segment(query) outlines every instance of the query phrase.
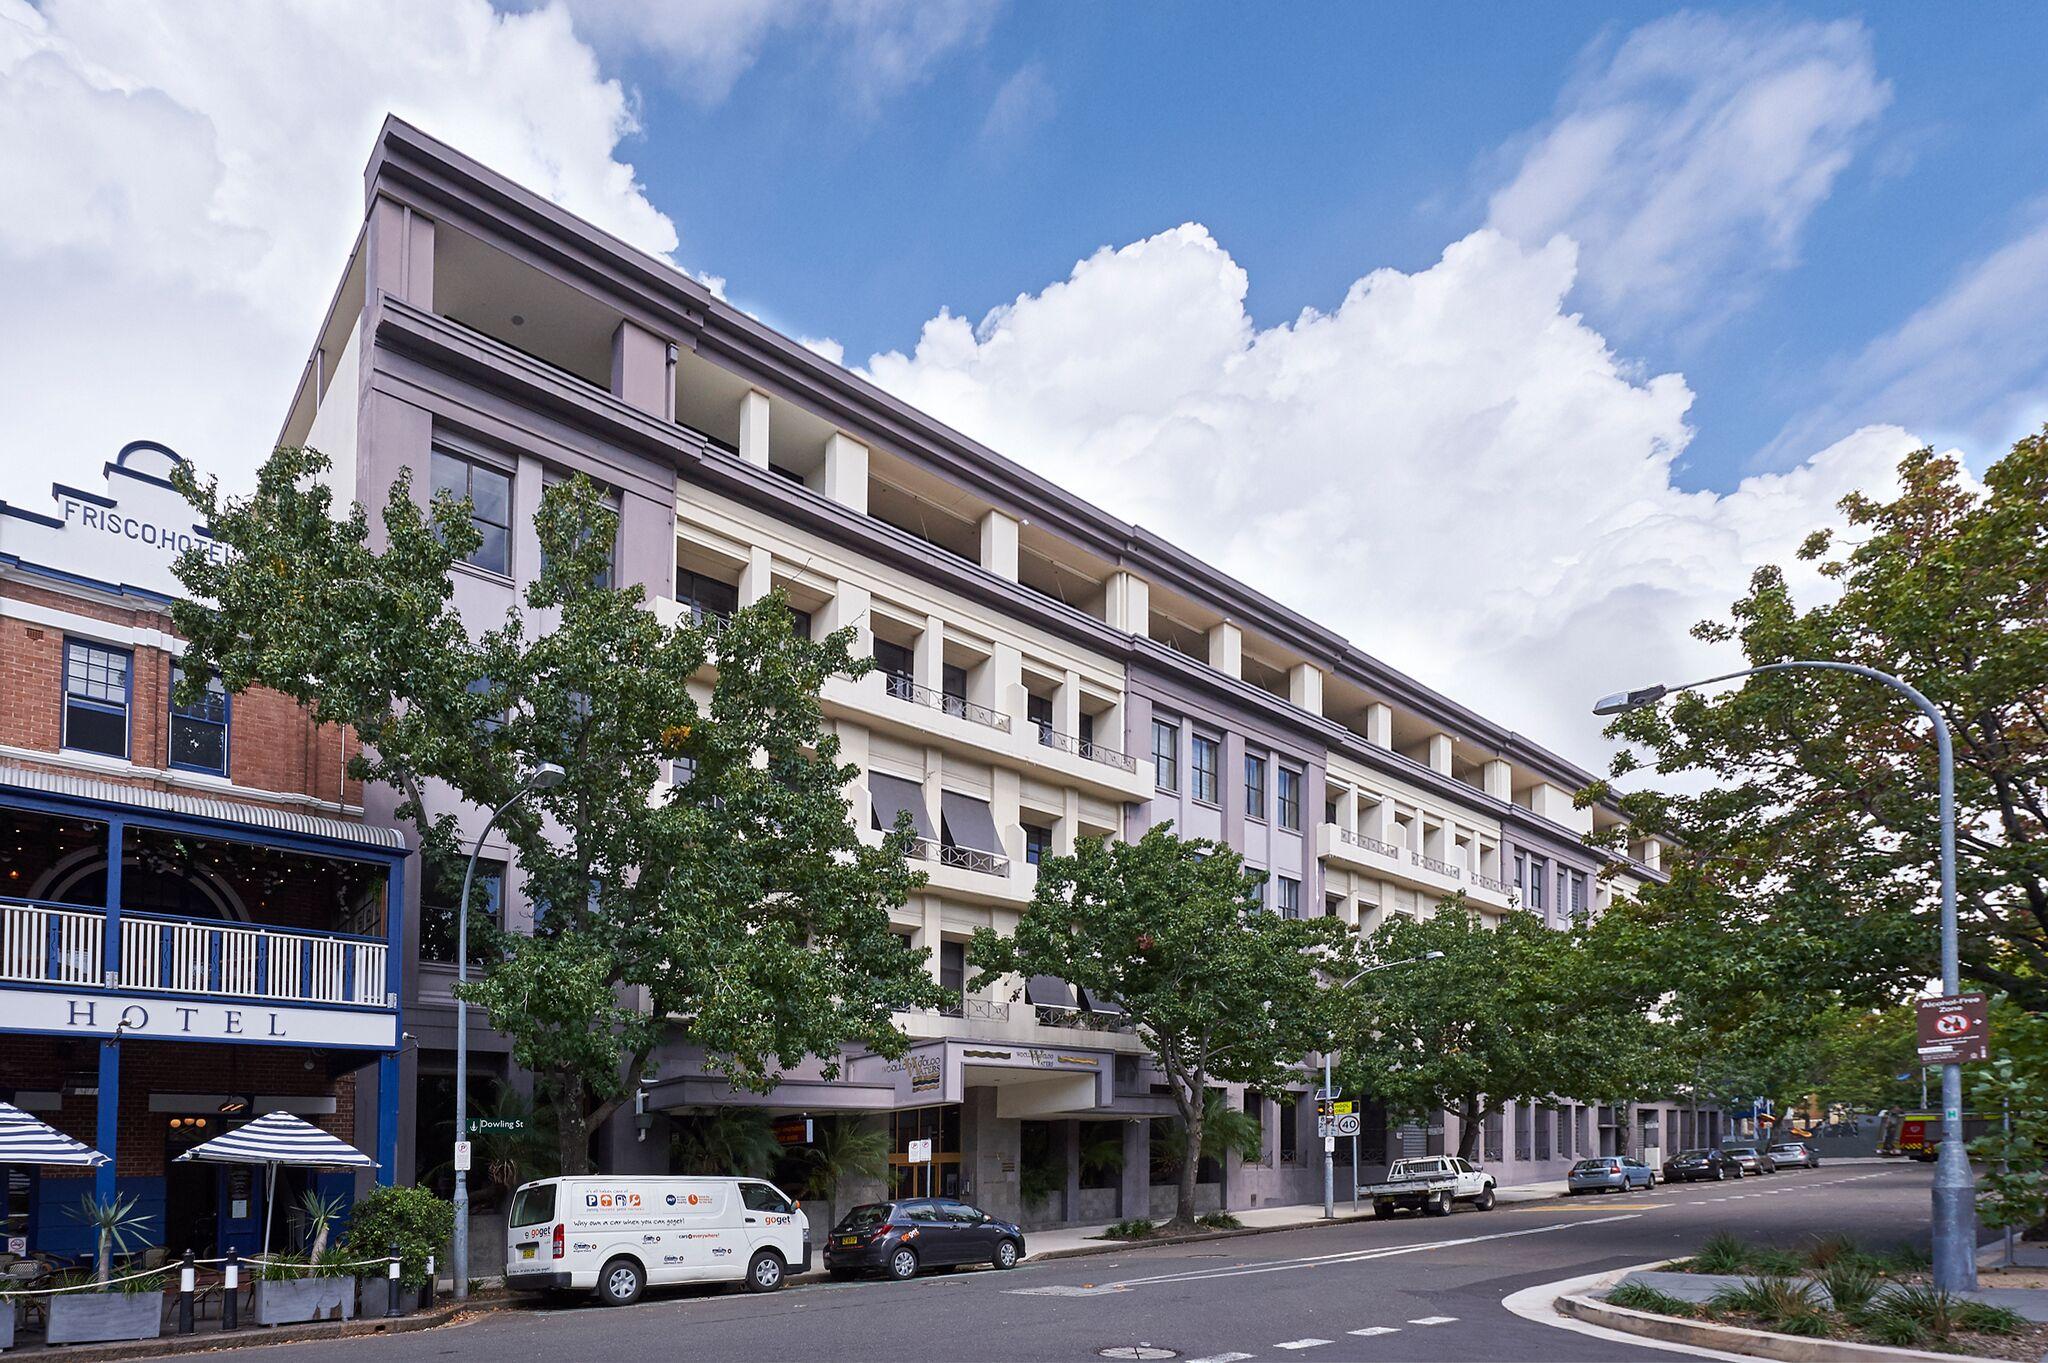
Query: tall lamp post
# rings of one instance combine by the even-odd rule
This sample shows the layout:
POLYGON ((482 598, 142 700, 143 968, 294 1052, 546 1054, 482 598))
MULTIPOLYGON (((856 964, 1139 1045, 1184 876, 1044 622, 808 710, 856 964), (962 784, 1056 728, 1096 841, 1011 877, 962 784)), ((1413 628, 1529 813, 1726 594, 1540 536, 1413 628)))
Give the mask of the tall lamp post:
MULTIPOLYGON (((1427 952, 1420 956, 1371 966, 1355 974, 1335 988, 1348 989, 1367 975, 1394 968, 1442 958, 1445 954, 1439 950, 1427 952)), ((1334 1219, 1334 1144, 1326 1140, 1324 1150, 1323 1213, 1324 1219, 1334 1219)), ((1324 1080, 1322 1097, 1334 1107, 1335 1095, 1333 1080, 1334 1037, 1330 1037, 1323 1055, 1324 1080)), ((1354 1183, 1358 1173, 1355 1159, 1353 1169, 1354 1183)))
MULTIPOLYGON (((1611 716, 1652 705, 1670 694, 1756 674, 1805 669, 1852 673, 1884 684, 1908 698, 1931 722, 1937 744, 1940 859, 1940 949, 1943 994, 1953 996, 1960 991, 1956 894, 1954 788, 1951 731, 1942 713, 1924 694, 1899 677, 1869 667, 1833 661, 1793 660, 1759 666, 1676 686, 1656 686, 1606 696, 1593 707, 1596 715, 1611 716)), ((1953 1293, 1976 1288, 1974 1180, 1963 1141, 1961 1068, 1958 1063, 1946 1063, 1942 1068, 1943 1134, 1932 1191, 1933 1278, 1936 1288, 1953 1293)))
MULTIPOLYGON (((467 861, 458 905, 456 1057, 455 1140, 458 1145, 467 1141, 468 1071, 468 1004, 459 991, 468 983, 469 898, 478 857, 487 838, 501 816, 534 791, 550 789, 562 782, 566 773, 560 765, 549 762, 536 765, 510 797, 494 809, 478 835, 467 861)), ((467 1161, 458 1158, 455 1162, 453 1254, 454 1294, 459 1301, 467 1299, 469 1276, 469 1206, 467 1161)))

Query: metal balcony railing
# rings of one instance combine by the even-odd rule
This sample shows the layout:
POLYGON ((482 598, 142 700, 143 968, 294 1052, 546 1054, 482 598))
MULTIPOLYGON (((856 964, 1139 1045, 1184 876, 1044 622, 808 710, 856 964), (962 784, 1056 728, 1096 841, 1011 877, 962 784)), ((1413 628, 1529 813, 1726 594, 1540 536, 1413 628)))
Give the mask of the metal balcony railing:
POLYGON ((1136 759, 1122 752, 1091 741, 1063 733, 1041 723, 1037 727, 1040 745, 1054 747, 1092 761, 1100 762, 1131 773, 1137 770, 1136 759))
POLYGON ((118 973, 110 983, 106 969, 106 914, 101 910, 33 901, 0 901, 0 979, 28 983, 377 1007, 386 1007, 387 945, 379 939, 125 912, 120 917, 118 973))
POLYGON ((907 676, 893 672, 884 674, 886 692, 892 697, 939 710, 1006 733, 1012 728, 1009 716, 992 708, 917 683, 907 676))
POLYGON ((1376 839, 1364 834, 1350 832, 1339 827, 1337 832, 1341 840, 1347 843, 1378 854, 1398 859, 1401 850, 1395 845, 1376 839))
POLYGON ((1462 870, 1450 863, 1437 858, 1430 857, 1411 849, 1411 860, 1418 866, 1453 879, 1462 879, 1462 870))
POLYGON ((917 838, 912 845, 911 855, 919 859, 936 861, 940 864, 982 874, 1008 877, 1012 864, 1007 857, 982 850, 943 843, 927 838, 917 838))
POLYGON ((1500 879, 1480 873, 1474 872, 1471 877, 1472 882, 1476 887, 1492 891, 1499 894, 1506 895, 1510 893, 1511 888, 1508 883, 1500 879))

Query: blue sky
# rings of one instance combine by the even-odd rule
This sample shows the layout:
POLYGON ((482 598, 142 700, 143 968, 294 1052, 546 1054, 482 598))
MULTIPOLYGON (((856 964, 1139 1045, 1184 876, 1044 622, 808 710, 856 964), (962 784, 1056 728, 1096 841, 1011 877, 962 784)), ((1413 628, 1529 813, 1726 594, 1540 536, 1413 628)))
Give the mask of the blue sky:
MULTIPOLYGON (((644 132, 623 149, 681 232, 679 260, 728 279, 735 298, 799 334, 834 337, 854 356, 903 345, 941 306, 974 318, 1093 252, 1190 220, 1205 223, 1250 276, 1249 312, 1263 326, 1333 303, 1370 268, 1418 269, 1486 217, 1486 200, 1517 140, 1549 117, 1573 71, 1658 11, 1636 5, 1436 6, 1101 6, 1026 4, 999 9, 983 41, 954 48, 915 85, 864 109, 817 42, 774 41, 723 101, 709 106, 656 55, 627 54, 618 67, 639 93, 644 132)), ((1899 5, 1770 7, 1760 13, 1860 23, 1891 96, 1827 199, 1807 221, 1794 265, 1775 273, 1742 310, 1702 329, 1676 318, 1640 326, 1595 298, 1571 302, 1646 371, 1682 370, 1694 388, 1696 436, 1677 474, 1681 485, 1727 490, 1746 472, 1785 461, 1764 451, 1838 362, 1907 317, 2014 230, 2048 191, 2048 88, 2038 78, 2038 54, 2048 50, 2048 7, 2011 4, 1971 10, 1899 5)), ((1865 409, 1852 419, 1923 423, 1937 413, 1865 409)), ((1998 430, 1929 430, 1929 436, 1992 438, 1998 430)))
POLYGON ((1850 489, 1885 495, 1904 452, 1931 443, 1979 471, 2048 417, 2047 6, 1841 6, 1060 4, 1049 0, 279 0, 0 0, 0 182, 21 211, 0 213, 0 499, 45 505, 52 474, 83 484, 125 440, 161 439, 243 488, 268 450, 362 217, 361 172, 380 123, 394 113, 605 228, 722 286, 732 300, 995 448, 1329 625, 1393 664, 1590 765, 1605 755, 1586 699, 1645 679, 1723 670, 1728 656, 1687 633, 1736 598, 1759 565, 1787 563, 1802 597, 1830 589, 1791 555, 1850 489))

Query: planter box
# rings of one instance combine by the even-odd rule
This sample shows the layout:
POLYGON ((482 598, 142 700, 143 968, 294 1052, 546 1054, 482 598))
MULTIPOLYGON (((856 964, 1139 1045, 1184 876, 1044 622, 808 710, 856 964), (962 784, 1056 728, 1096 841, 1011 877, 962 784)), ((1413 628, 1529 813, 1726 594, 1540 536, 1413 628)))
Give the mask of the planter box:
POLYGON ((293 1280, 259 1280, 255 1287, 255 1317, 258 1324, 274 1325, 323 1320, 345 1320, 353 1318, 356 1292, 354 1279, 346 1277, 306 1277, 293 1280))
POLYGON ((158 1338, 161 1332, 164 1299, 161 1291, 144 1293, 100 1292, 64 1293, 49 1298, 47 1344, 125 1341, 158 1338))
POLYGON ((13 1300, 9 1299, 0 1303, 0 1350, 5 1350, 12 1347, 14 1343, 16 1308, 13 1300))
MULTIPOLYGON (((389 1278, 382 1275, 357 1278, 361 1289, 360 1312, 364 1319, 378 1318, 386 1314, 389 1298, 389 1278)), ((400 1315, 408 1315, 420 1310, 420 1289, 412 1287, 400 1287, 399 1292, 400 1315)))

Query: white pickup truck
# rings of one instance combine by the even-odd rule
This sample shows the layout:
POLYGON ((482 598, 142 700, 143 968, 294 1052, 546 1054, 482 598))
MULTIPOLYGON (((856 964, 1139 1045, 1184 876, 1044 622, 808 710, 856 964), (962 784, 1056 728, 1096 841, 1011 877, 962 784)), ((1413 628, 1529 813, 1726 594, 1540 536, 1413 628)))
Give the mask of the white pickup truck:
POLYGON ((1387 1181, 1360 1187, 1360 1195, 1371 1199, 1375 1216, 1387 1216, 1398 1210, 1418 1211, 1430 1215, 1449 1215, 1457 1202, 1469 1202, 1480 1211, 1491 1210, 1495 1204, 1496 1181, 1490 1174, 1459 1157, 1438 1156, 1397 1160, 1391 1167, 1387 1181))

